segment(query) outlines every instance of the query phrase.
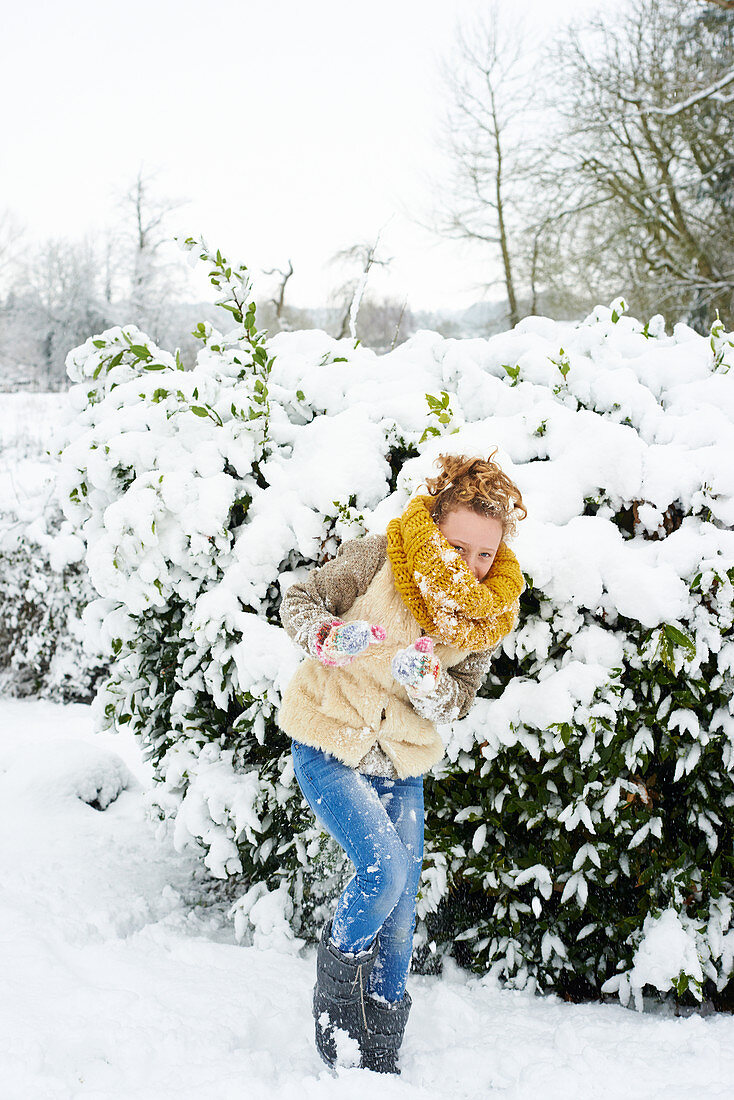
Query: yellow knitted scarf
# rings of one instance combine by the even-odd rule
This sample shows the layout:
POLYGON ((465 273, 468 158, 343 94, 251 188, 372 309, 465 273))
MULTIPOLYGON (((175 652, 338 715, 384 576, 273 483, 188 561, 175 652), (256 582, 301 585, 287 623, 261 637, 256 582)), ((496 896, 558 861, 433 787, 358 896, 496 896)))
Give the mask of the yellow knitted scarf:
POLYGON ((502 541, 487 576, 480 582, 441 533, 432 518, 428 505, 434 499, 429 496, 417 496, 408 505, 402 516, 389 522, 387 529, 387 554, 391 564, 397 591, 423 630, 445 644, 461 650, 478 651, 489 649, 513 628, 517 616, 519 597, 526 585, 515 554, 502 541))

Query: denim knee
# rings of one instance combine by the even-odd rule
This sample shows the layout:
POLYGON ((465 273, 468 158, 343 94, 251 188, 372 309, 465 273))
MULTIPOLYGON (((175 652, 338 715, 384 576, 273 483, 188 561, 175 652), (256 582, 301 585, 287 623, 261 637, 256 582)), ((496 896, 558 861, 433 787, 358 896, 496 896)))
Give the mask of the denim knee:
POLYGON ((404 891, 411 868, 412 859, 403 847, 390 849, 385 858, 378 860, 373 856, 370 863, 360 866, 356 873, 361 890, 368 896, 380 896, 390 903, 390 908, 396 904, 404 891))
POLYGON ((416 924, 416 915, 414 907, 407 916, 398 915, 404 919, 398 919, 393 911, 391 918, 389 932, 389 938, 393 949, 399 950, 401 945, 412 942, 416 924))
POLYGON ((397 941, 409 940, 413 934, 415 926, 415 913, 416 899, 420 881, 422 862, 409 855, 407 876, 398 902, 391 912, 391 938, 397 941))

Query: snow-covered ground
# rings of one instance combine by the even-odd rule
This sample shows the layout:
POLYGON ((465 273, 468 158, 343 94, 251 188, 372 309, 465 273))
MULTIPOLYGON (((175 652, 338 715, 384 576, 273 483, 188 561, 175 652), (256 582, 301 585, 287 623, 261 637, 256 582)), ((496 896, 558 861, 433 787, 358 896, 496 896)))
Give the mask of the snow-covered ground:
POLYGON ((176 853, 165 836, 157 836, 144 811, 150 775, 133 741, 125 735, 94 735, 88 706, 2 698, 0 710, 0 1100, 141 1098, 214 1100, 275 1098, 469 1098, 492 1097, 539 1100, 634 1097, 697 1100, 734 1095, 734 1019, 727 1015, 673 1017, 668 1010, 639 1013, 614 1005, 575 1005, 503 989, 451 966, 441 979, 410 975, 414 1004, 403 1047, 402 1077, 384 1077, 354 1068, 340 1068, 333 1077, 313 1047, 310 1004, 316 949, 303 947, 297 955, 269 947, 238 947, 221 903, 195 904, 203 895, 200 863, 193 855, 176 853))

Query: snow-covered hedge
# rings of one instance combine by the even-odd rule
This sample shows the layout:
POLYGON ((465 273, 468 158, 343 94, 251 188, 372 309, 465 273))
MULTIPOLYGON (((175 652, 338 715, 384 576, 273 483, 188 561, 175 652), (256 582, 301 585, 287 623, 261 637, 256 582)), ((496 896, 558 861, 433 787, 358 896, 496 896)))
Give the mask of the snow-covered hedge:
POLYGON ((721 990, 732 975, 732 826, 734 822, 733 588, 734 572, 734 345, 719 326, 708 341, 681 324, 668 337, 661 317, 644 324, 625 315, 621 300, 575 324, 534 317, 489 340, 447 340, 425 331, 384 357, 313 330, 269 339, 255 330, 245 274, 199 246, 238 328, 225 334, 203 325, 201 354, 190 372, 132 327, 111 329, 69 354, 76 425, 63 446, 58 499, 87 546, 86 559, 98 596, 84 615, 93 646, 115 655, 114 670, 94 704, 100 728, 132 724, 156 765, 158 812, 173 821, 177 843, 198 845, 212 874, 237 881, 243 893, 232 911, 244 936, 279 913, 284 937, 315 937, 325 900, 352 871, 339 849, 312 824, 293 777, 286 738, 276 727, 279 696, 301 657, 279 625, 278 606, 286 586, 335 552, 340 539, 383 529, 419 487, 439 451, 487 454, 498 445, 501 464, 521 488, 529 513, 513 546, 528 577, 519 627, 505 642, 471 715, 445 729, 447 760, 426 782, 427 836, 415 963, 428 968, 448 950, 479 970, 490 968, 511 984, 591 996, 603 989, 639 1003, 644 988, 701 994, 707 978, 721 990))
POLYGON ((90 700, 109 663, 106 659, 93 656, 86 650, 81 615, 94 593, 84 564, 77 559, 67 560, 64 550, 71 549, 60 532, 67 523, 56 509, 51 509, 27 527, 20 529, 14 546, 7 535, 0 543, 0 693, 19 696, 35 695, 66 702, 85 702, 90 700), (56 538, 60 544, 57 552, 54 546, 56 538))
POLYGON ((85 547, 53 499, 54 464, 41 454, 50 411, 48 395, 22 395, 22 401, 6 396, 6 420, 2 443, 2 472, 0 476, 0 693, 19 696, 34 695, 66 702, 91 700, 108 663, 107 656, 94 657, 85 650, 81 612, 95 595, 84 560, 85 547), (36 422, 26 426, 25 418, 33 416, 36 422), (33 431, 40 431, 41 438, 33 439, 33 431))

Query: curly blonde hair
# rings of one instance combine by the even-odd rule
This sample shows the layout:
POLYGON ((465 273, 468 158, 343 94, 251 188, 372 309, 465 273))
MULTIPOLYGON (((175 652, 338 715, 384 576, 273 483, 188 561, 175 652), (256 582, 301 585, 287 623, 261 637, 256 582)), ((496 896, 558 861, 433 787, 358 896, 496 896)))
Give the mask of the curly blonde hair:
POLYGON ((493 516, 500 520, 503 530, 503 539, 516 534, 518 520, 526 518, 527 512, 519 489, 492 459, 497 452, 496 447, 487 459, 457 455, 439 455, 434 464, 443 467, 438 477, 424 479, 429 493, 434 499, 430 514, 437 525, 453 510, 467 508, 481 515, 493 516))

